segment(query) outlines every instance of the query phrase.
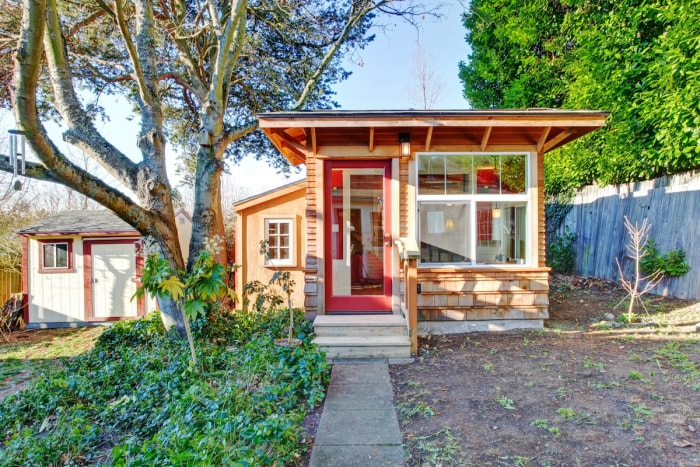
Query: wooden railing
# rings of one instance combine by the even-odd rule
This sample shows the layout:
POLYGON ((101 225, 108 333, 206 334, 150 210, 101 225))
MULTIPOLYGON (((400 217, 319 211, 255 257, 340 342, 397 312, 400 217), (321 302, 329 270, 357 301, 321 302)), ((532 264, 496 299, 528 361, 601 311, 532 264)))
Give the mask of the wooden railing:
POLYGON ((394 243, 397 247, 399 256, 403 270, 405 285, 404 299, 407 312, 407 316, 409 335, 411 346, 411 354, 417 356, 418 349, 417 336, 418 335, 417 322, 417 261, 420 256, 420 251, 416 239, 411 237, 402 237, 394 243))

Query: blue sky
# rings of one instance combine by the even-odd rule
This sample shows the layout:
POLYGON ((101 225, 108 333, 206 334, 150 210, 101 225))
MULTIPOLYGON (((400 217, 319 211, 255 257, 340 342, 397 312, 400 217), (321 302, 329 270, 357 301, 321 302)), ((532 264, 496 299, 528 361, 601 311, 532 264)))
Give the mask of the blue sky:
MULTIPOLYGON (((350 78, 336 87, 338 101, 342 109, 357 110, 384 110, 405 109, 411 107, 408 89, 414 81, 412 70, 416 48, 421 47, 429 61, 433 62, 436 79, 442 84, 442 91, 438 100, 434 106, 435 109, 463 109, 468 107, 466 101, 462 96, 462 85, 458 78, 458 61, 467 59, 468 49, 465 39, 466 31, 462 24, 461 18, 463 10, 456 0, 451 0, 440 8, 444 17, 440 19, 427 17, 420 21, 418 29, 402 20, 395 20, 387 24, 386 31, 377 31, 375 40, 352 61, 362 60, 362 66, 352 63, 347 67, 354 72, 350 78)), ((429 4, 441 3, 429 0, 429 4)))
MULTIPOLYGON (((434 66, 434 75, 441 84, 441 92, 432 109, 465 109, 469 106, 462 95, 463 87, 458 77, 458 65, 461 60, 467 61, 469 49, 465 39, 466 32, 462 23, 463 8, 457 0, 444 1, 428 0, 428 4, 445 3, 441 9, 444 18, 438 19, 427 17, 420 21, 418 29, 402 20, 394 20, 387 24, 384 31, 376 30, 376 38, 371 44, 348 61, 347 67, 352 73, 349 79, 336 86, 336 100, 344 110, 400 110, 414 107, 409 96, 409 90, 415 81, 412 74, 415 53, 418 46, 422 48, 426 57, 434 66)), ((240 167, 232 167, 235 180, 247 180, 247 174, 255 173, 260 180, 267 180, 265 186, 256 185, 255 192, 281 185, 301 177, 297 174, 288 180, 268 167, 250 157, 243 160, 240 167)))

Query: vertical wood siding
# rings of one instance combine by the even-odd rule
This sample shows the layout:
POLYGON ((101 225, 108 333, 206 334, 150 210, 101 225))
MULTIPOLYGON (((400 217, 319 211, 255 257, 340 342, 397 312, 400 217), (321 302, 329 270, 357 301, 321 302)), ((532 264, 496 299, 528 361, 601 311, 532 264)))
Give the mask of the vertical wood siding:
POLYGON ((655 288, 654 293, 688 299, 700 299, 700 172, 690 172, 648 181, 605 187, 588 186, 580 190, 573 201, 573 207, 566 217, 562 227, 568 226, 577 234, 576 245, 576 271, 579 275, 598 277, 616 281, 620 279, 615 257, 622 261, 625 277, 632 277, 632 261, 626 255, 625 246, 629 240, 624 224, 624 216, 641 225, 644 218, 648 218, 651 224, 650 237, 654 239, 661 253, 682 248, 686 254, 686 262, 693 268, 683 276, 665 279, 655 288))
POLYGON ((21 274, 16 272, 6 271, 0 271, 0 306, 4 305, 13 293, 17 293, 21 292, 21 274))

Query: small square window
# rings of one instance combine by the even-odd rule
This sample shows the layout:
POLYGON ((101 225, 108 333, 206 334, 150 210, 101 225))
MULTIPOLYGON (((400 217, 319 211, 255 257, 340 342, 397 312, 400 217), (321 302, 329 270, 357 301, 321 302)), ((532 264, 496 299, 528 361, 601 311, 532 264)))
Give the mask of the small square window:
POLYGON ((284 218, 280 219, 265 219, 265 239, 267 243, 267 252, 265 264, 271 266, 294 266, 294 236, 293 219, 284 218))
POLYGON ((39 241, 40 267, 40 272, 65 272, 71 270, 72 266, 72 241, 39 241))

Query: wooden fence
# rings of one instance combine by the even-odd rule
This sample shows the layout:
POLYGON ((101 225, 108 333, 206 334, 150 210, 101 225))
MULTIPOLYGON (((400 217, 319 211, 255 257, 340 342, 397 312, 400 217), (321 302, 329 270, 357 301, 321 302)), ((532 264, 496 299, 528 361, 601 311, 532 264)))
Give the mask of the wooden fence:
POLYGON ((625 246, 629 240, 624 224, 624 216, 641 225, 643 218, 648 218, 651 224, 650 237, 654 239, 661 253, 682 248, 686 254, 686 261, 692 269, 683 276, 663 280, 653 292, 660 295, 667 295, 685 299, 700 299, 700 170, 642 182, 603 187, 589 186, 579 191, 573 202, 573 207, 564 220, 561 229, 568 225, 577 234, 576 245, 576 271, 578 275, 598 277, 617 281, 621 278, 614 258, 621 259, 626 279, 632 277, 632 261, 626 255, 625 246))
POLYGON ((21 292, 21 274, 13 272, 7 271, 0 271, 0 308, 9 299, 11 294, 21 292))

